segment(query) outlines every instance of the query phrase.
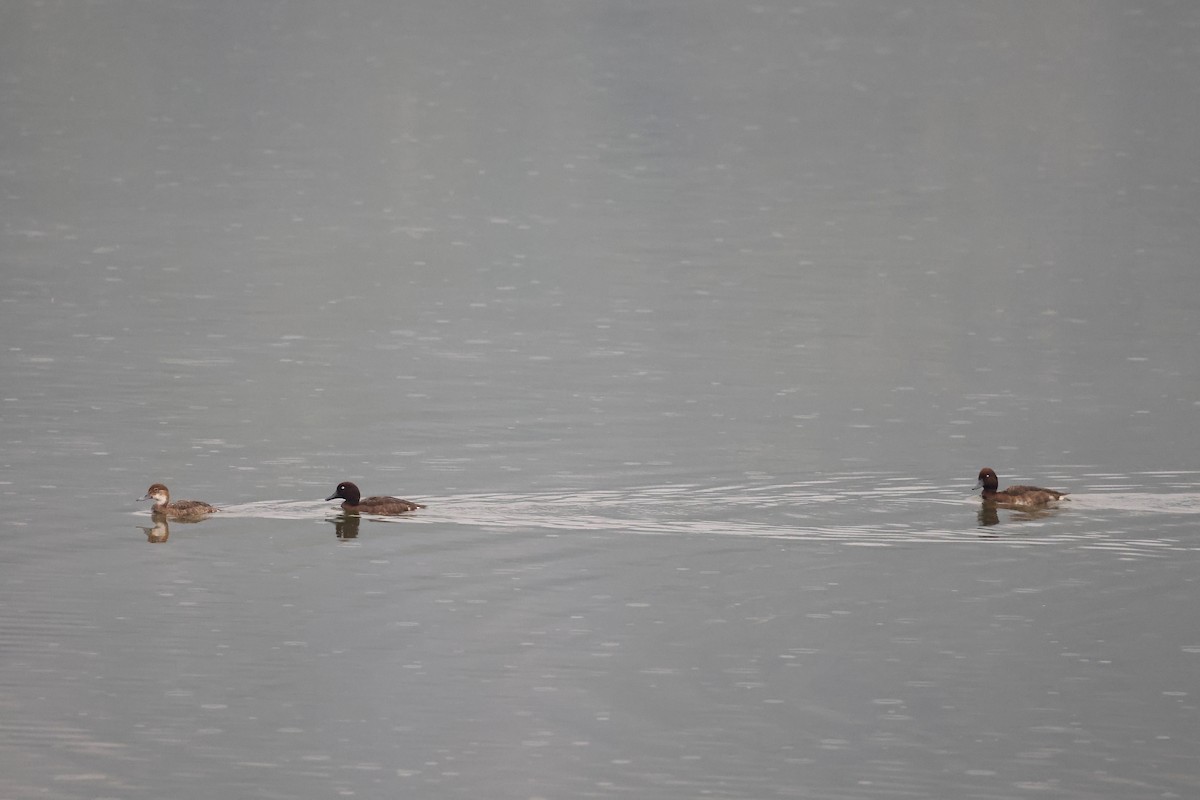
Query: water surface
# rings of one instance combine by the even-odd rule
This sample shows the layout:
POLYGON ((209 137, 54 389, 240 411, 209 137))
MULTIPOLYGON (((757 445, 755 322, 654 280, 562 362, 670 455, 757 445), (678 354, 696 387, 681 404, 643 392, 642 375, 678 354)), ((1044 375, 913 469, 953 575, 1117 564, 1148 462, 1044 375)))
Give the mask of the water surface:
POLYGON ((3 798, 344 797, 1186 798, 1199 792, 1197 568, 1200 564, 1200 320, 1197 12, 1189 4, 557 3, 112 3, 9 3, 0 14, 0 788, 3 798), (969 488, 983 465, 1009 483, 1036 483, 1072 493, 1060 507, 1033 514, 983 510, 969 488), (350 518, 322 500, 340 480, 429 505, 404 519, 350 518), (137 500, 152 481, 223 507, 211 520, 156 526, 137 500))

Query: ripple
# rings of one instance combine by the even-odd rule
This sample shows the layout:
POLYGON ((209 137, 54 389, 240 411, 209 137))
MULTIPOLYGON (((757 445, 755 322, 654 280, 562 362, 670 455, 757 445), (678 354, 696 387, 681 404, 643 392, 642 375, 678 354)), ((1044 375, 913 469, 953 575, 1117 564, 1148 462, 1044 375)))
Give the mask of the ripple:
MULTIPOLYGON (((1185 522, 1171 517, 1200 513, 1200 496, 1193 473, 1145 473, 1135 476, 1104 475, 1107 485, 1134 486, 1152 476, 1189 492, 1098 492, 1075 494, 1057 507, 1030 512, 1004 510, 986 516, 977 499, 966 487, 914 481, 906 475, 867 472, 822 475, 802 482, 749 484, 666 484, 632 488, 578 489, 531 493, 474 493, 422 498, 429 506, 418 513, 395 517, 363 517, 376 522, 417 525, 458 525, 501 531, 515 530, 556 532, 583 531, 652 535, 708 535, 831 542, 864 547, 883 547, 918 543, 1002 540, 1017 546, 1071 545, 1120 553, 1124 557, 1161 557, 1171 551, 1196 549, 1185 535, 1169 537, 1158 535, 1185 522), (1152 531, 1133 535, 1121 521, 1132 515, 1159 515, 1152 531)), ((269 500, 225 506, 215 518, 247 518, 293 520, 338 518, 338 506, 323 501, 269 500)))
POLYGON ((1142 513, 1185 514, 1200 514, 1200 493, 1183 492, 1177 493, 1143 493, 1114 492, 1104 493, 1071 494, 1073 506, 1083 510, 1103 510, 1142 513))
POLYGON ((272 501, 268 500, 220 506, 219 518, 247 518, 297 520, 319 518, 337 507, 326 502, 309 500, 295 501, 272 501))

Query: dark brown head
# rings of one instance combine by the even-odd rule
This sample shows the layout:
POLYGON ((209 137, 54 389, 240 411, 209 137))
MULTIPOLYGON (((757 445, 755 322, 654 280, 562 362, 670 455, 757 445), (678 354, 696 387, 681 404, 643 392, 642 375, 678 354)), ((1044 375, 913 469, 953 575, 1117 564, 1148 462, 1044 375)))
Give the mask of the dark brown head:
POLYGON ((325 499, 327 501, 338 499, 343 499, 352 505, 356 505, 360 502, 361 494, 359 489, 353 482, 342 482, 338 484, 334 493, 325 499))
POLYGON ((983 488, 985 493, 997 492, 999 484, 998 477, 994 470, 988 466, 979 471, 977 482, 974 488, 978 489, 983 488))

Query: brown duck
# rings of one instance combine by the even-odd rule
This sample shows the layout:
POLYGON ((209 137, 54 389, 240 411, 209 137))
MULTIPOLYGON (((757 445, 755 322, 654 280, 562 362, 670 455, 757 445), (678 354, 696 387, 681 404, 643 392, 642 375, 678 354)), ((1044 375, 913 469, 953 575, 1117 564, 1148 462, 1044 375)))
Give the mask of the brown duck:
POLYGON ((359 488, 352 482, 343 482, 338 484, 334 493, 325 499, 327 501, 337 499, 344 499, 341 507, 344 511, 380 515, 396 515, 423 508, 425 505, 389 496, 375 496, 362 498, 359 488))
POLYGON ((999 482, 997 475, 993 469, 986 467, 979 472, 975 488, 982 488, 982 498, 985 503, 993 503, 998 506, 1014 508, 1035 508, 1042 507, 1066 497, 1067 493, 1033 486, 1019 485, 1008 487, 1002 491, 998 490, 999 482))
POLYGON ((160 483, 155 483, 150 486, 145 496, 141 500, 153 500, 152 514, 178 519, 197 519, 218 511, 216 507, 202 501, 192 500, 182 500, 171 502, 168 487, 160 483))

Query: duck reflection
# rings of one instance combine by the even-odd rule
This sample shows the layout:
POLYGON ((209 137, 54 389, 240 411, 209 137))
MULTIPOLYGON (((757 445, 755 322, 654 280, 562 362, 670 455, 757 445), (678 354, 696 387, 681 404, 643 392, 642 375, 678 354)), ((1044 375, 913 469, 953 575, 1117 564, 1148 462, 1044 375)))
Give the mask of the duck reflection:
POLYGON ((331 519, 335 527, 336 537, 339 540, 356 539, 359 534, 359 526, 362 518, 356 513, 341 514, 331 519))
POLYGON ((137 526, 146 536, 149 543, 165 543, 169 537, 169 526, 166 515, 152 514, 153 527, 137 526))
POLYGON ((206 520, 208 516, 185 518, 173 517, 157 512, 152 512, 151 517, 154 527, 137 526, 146 535, 148 543, 163 543, 168 540, 170 532, 169 527, 170 523, 185 525, 199 524, 206 520))
POLYGON ((1021 522, 1053 516, 1058 513, 1058 509, 1052 508, 1030 509, 1016 509, 992 502, 984 501, 978 512, 978 522, 980 527, 989 527, 998 525, 1001 521, 998 509, 1003 508, 1009 512, 1008 520, 1014 522, 1021 522))

